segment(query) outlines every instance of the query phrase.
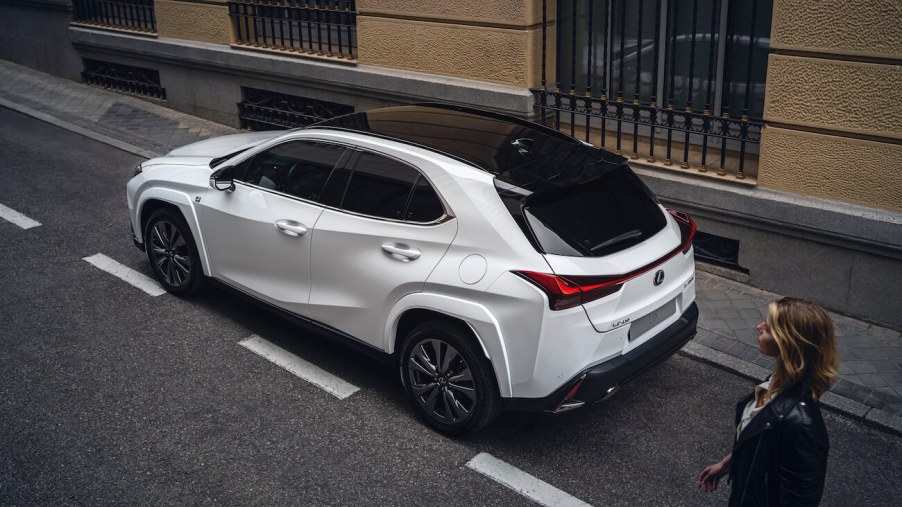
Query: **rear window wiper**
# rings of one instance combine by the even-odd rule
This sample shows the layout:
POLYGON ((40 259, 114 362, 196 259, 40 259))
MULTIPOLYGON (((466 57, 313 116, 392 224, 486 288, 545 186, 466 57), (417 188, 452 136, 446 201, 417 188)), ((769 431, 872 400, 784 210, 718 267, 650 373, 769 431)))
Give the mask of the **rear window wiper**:
POLYGON ((642 232, 638 229, 633 229, 601 243, 589 249, 592 253, 597 252, 596 251, 614 244, 629 240, 642 236, 642 232))

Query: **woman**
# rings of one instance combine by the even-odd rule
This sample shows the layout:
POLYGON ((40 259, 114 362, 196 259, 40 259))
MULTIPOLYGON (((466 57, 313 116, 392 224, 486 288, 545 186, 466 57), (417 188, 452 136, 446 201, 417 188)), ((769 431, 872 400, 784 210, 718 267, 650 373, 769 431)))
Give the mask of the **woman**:
POLYGON ((819 397, 826 392, 837 375, 838 358, 831 319, 820 306, 798 299, 785 297, 770 303, 766 321, 757 326, 760 353, 776 358, 774 374, 736 405, 736 437, 732 452, 719 462, 708 466, 698 475, 697 486, 708 492, 715 491, 722 477, 729 472, 732 485, 729 506, 781 505, 786 506, 818 505, 823 491, 829 442, 818 404, 819 397))

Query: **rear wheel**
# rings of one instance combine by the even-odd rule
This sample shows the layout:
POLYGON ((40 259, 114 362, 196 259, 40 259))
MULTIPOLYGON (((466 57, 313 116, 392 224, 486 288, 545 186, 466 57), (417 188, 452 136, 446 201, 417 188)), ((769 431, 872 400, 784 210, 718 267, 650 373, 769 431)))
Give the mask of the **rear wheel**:
POLYGON ((145 249, 155 277, 168 292, 178 295, 189 295, 198 291, 203 286, 203 274, 196 246, 187 223, 179 213, 166 209, 159 209, 150 216, 145 227, 145 249))
POLYGON ((500 412, 500 399, 490 363, 467 331, 451 322, 431 321, 419 325, 410 332, 404 342, 399 367, 403 385, 418 413, 429 425, 445 433, 456 434, 475 432, 492 422, 500 412))

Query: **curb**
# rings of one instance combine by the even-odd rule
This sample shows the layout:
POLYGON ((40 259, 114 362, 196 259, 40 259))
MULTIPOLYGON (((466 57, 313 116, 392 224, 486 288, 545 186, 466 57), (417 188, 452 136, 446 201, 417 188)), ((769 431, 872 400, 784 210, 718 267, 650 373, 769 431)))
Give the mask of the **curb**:
MULTIPOLYGON (((902 436, 902 417, 891 414, 881 409, 873 408, 843 396, 828 391, 822 396, 820 401, 823 407, 832 412, 850 418, 884 432, 897 436, 902 436)), ((689 341, 677 354, 722 369, 753 381, 759 382, 772 372, 767 369, 697 343, 689 341)))
POLYGON ((132 154, 148 159, 157 157, 162 155, 162 154, 136 146, 90 130, 72 123, 22 105, 14 103, 0 97, 0 106, 20 113, 89 138, 109 145, 132 154))

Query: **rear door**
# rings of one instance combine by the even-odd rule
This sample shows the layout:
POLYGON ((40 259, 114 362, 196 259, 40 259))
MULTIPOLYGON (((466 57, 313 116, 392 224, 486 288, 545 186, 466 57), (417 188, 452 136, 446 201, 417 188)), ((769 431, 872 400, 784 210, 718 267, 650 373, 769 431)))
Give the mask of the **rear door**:
POLYGON ((386 315, 395 302, 407 294, 421 291, 427 278, 449 247, 457 232, 457 221, 450 216, 429 180, 413 166, 392 157, 369 152, 357 152, 348 170, 336 170, 324 192, 324 201, 334 207, 325 210, 319 219, 312 245, 312 260, 310 310, 313 318, 381 349, 386 315))

